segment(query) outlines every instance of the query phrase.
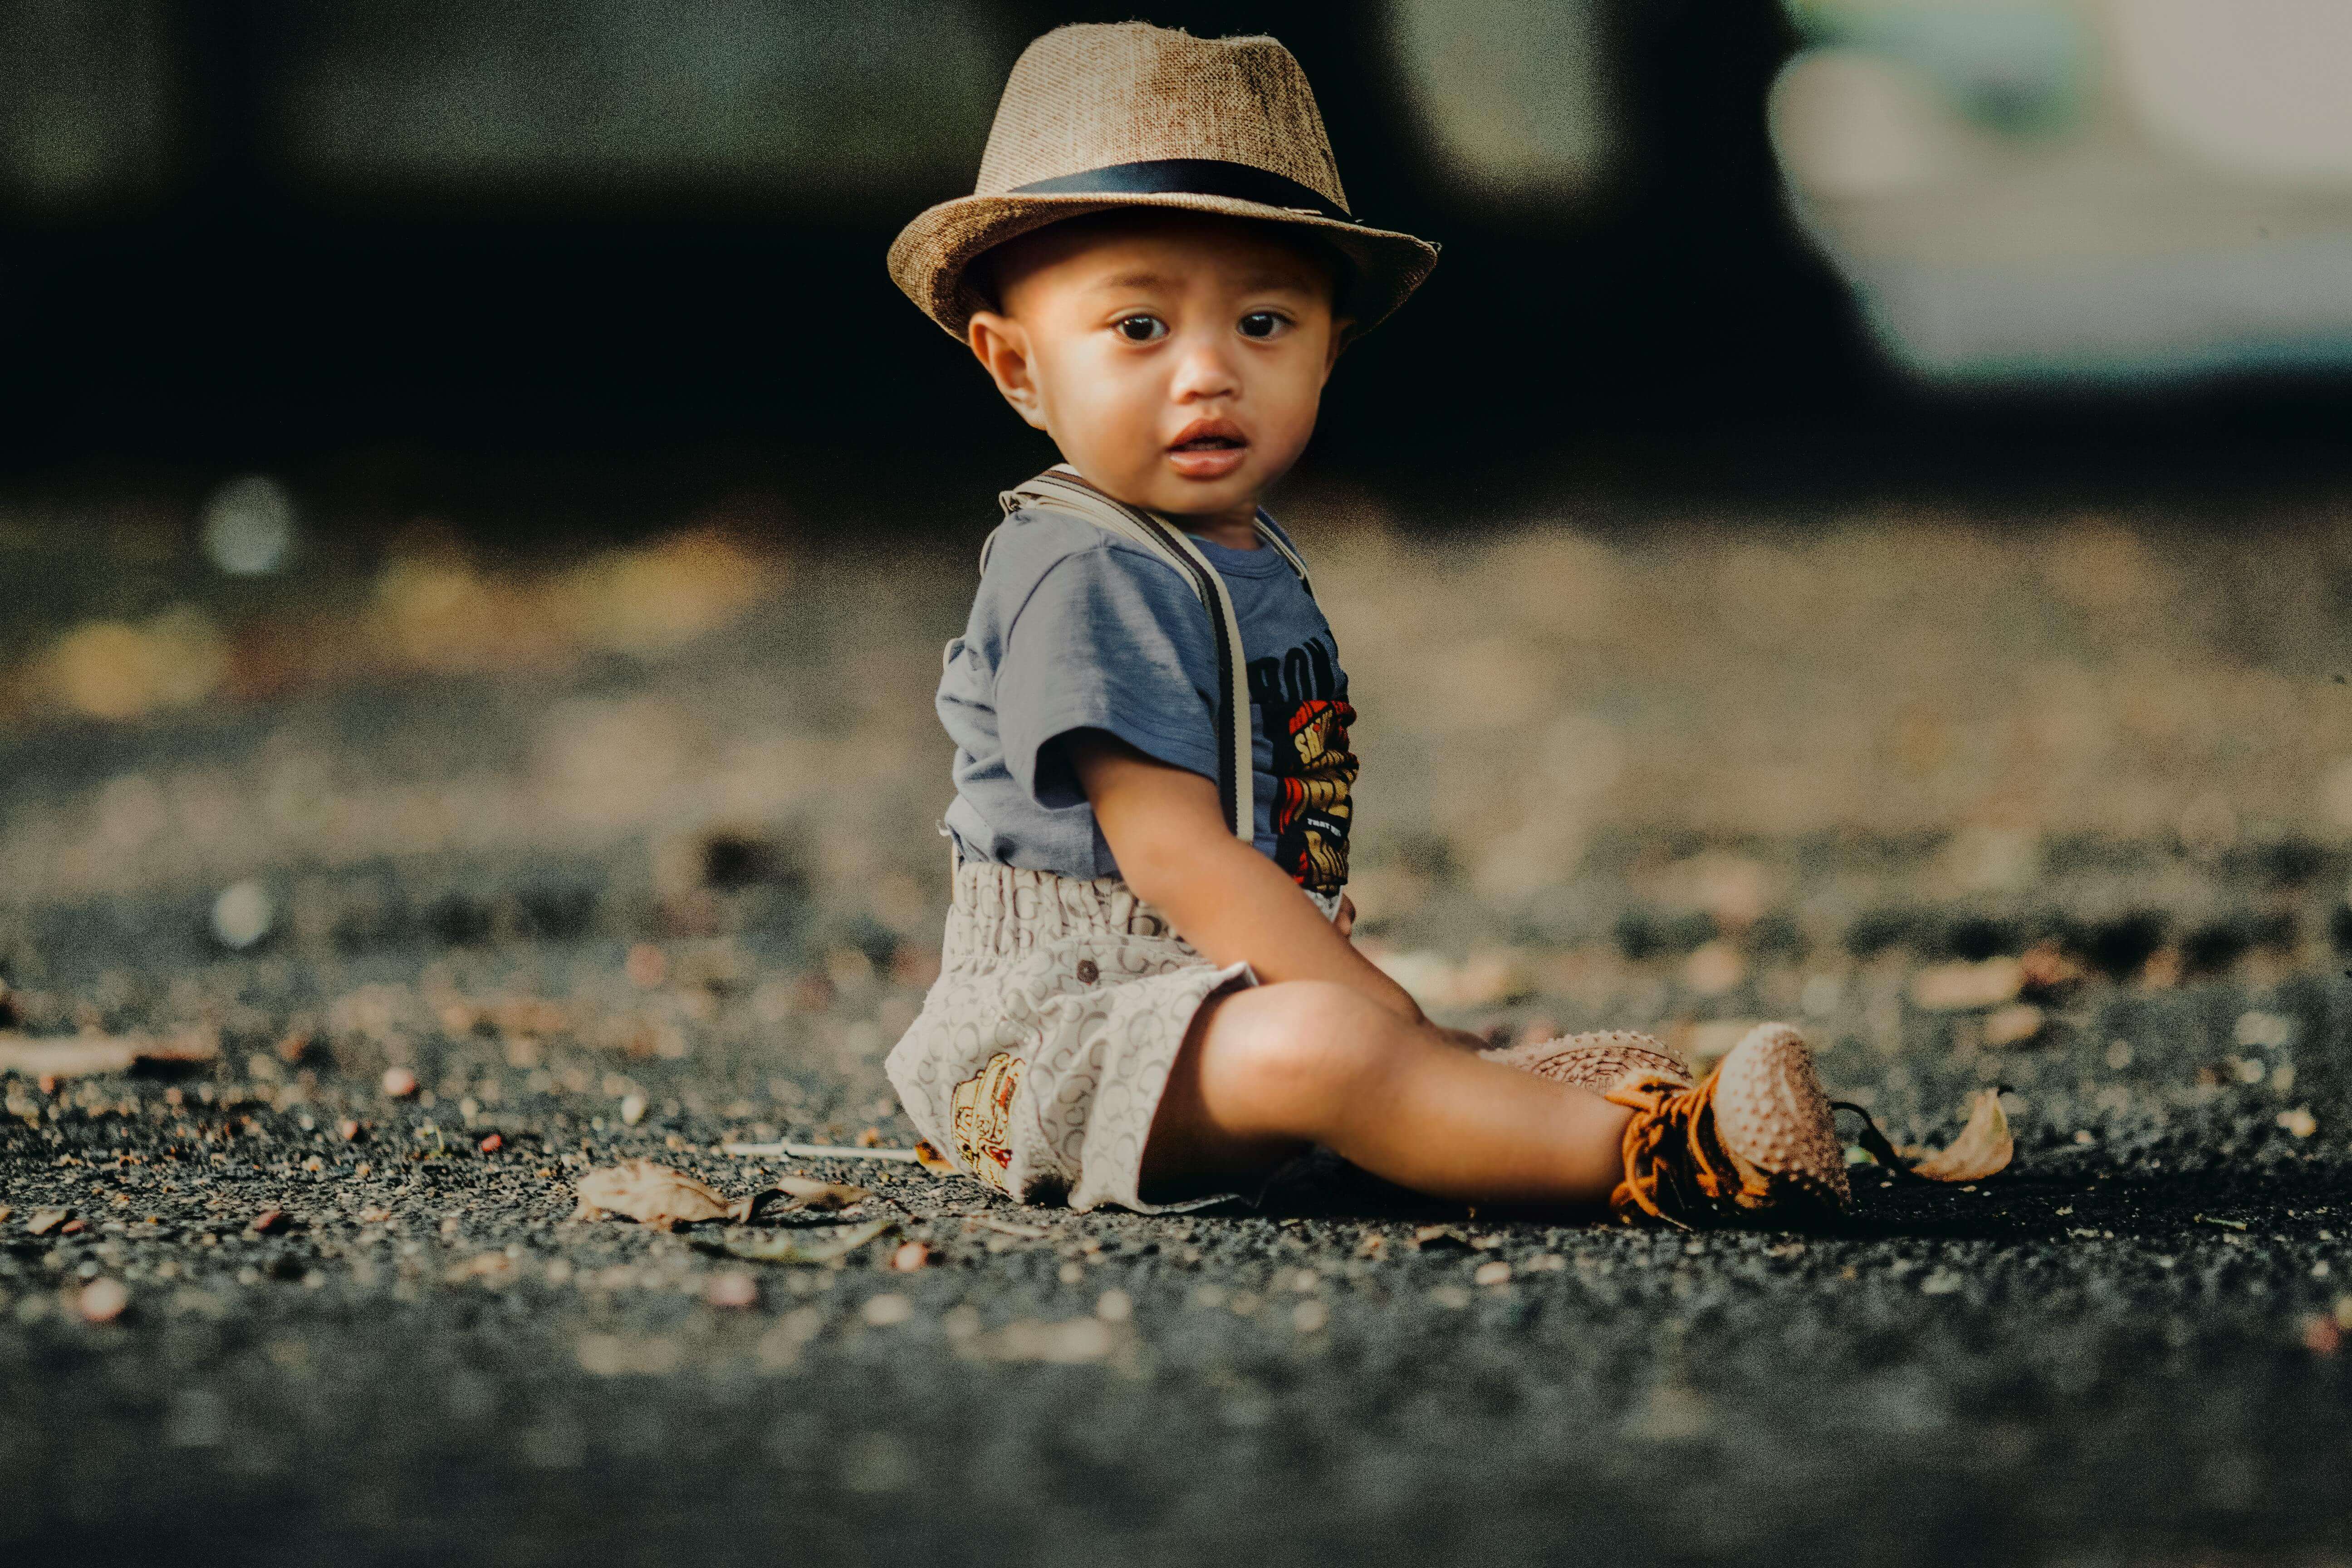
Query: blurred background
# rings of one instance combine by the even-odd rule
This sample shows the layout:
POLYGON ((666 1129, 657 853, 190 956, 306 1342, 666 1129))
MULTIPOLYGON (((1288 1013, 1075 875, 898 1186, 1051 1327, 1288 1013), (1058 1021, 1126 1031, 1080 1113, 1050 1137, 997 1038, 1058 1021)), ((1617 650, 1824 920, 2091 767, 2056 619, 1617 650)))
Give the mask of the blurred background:
MULTIPOLYGON (((1545 454, 1584 472, 1685 475, 1696 455, 1814 485, 1869 473, 1979 473, 1995 439, 2000 460, 2179 464, 2179 440, 2298 449, 2333 438, 2352 352, 2352 130, 2338 83, 2352 23, 2328 0, 1345 0, 1345 4, 1171 5, 1154 17, 1204 34, 1268 30, 1289 43, 1314 80, 1358 210, 1448 245, 1410 330, 1369 339, 1338 388, 1319 455, 1355 465, 1397 452, 1395 410, 1420 387, 1411 471, 1437 453, 1545 454)), ((1003 419, 882 275, 881 250, 913 210, 969 188, 1005 72, 1024 41, 1056 23, 1127 14, 1003 1, 554 0, 514 8, 416 0, 5 0, 0 16, 0 206, 6 283, 4 453, 20 473, 117 461, 395 461, 401 450, 591 453, 719 442, 948 452, 987 464, 1009 438, 1003 419)))
POLYGON ((1055 457, 886 277, 886 246, 912 213, 970 189, 1006 70, 1030 37, 1136 7, 924 0, 0 0, 0 1543, 55 1516, 173 1541, 403 1542, 414 1560, 551 1561, 578 1537, 777 1542, 1044 1539, 1005 1557, 1076 1562, 1129 1511, 1188 1547, 1271 1505, 1285 1542, 1380 1536, 1363 1560, 1557 1537, 1565 1496, 1629 1542, 1798 1542, 1776 1557, 2001 1563, 2236 1562, 2294 1539, 2345 1550, 2343 1184, 2352 1100, 2352 5, 2344 0, 1352 0, 1142 6, 1200 35, 1271 31, 1309 72, 1356 211, 1444 244, 1429 284, 1339 363, 1309 453, 1267 500, 1306 552, 1352 684, 1357 941, 1443 1021, 1503 1037, 1634 1026, 1706 1064, 1760 1018, 1800 1021, 1829 1083, 1904 1142, 1946 1142, 1992 1084, 2018 1136, 2018 1179, 1867 1212, 1864 1237, 1777 1246, 1550 1228, 1547 1258, 1393 1249, 1252 1221, 991 1220, 890 1295, 868 1268, 797 1270, 749 1315, 708 1296, 682 1238, 569 1225, 565 1162, 636 1152, 740 1183, 719 1140, 912 1142, 881 1067, 939 972, 950 753, 931 703, 1003 489, 1055 457), (957 1368, 948 1344, 982 1310, 1140 1326, 1150 1370, 957 1368), (179 1080, 44 1075, 162 1050, 179 1080), (1168 1473, 1248 1478, 1208 1489, 1170 1512, 1168 1473), (1722 1506, 1657 1508, 1661 1467, 1722 1506), (1319 1256, 1326 1299, 1271 1282, 1319 1256))
MULTIPOLYGON (((1445 243, 1440 271, 1336 376, 1315 447, 1274 500, 1314 554, 1365 718, 1356 876, 1366 931, 1430 995, 1688 1026, 1796 1002, 1862 1008, 1837 976, 1887 952, 1976 963, 2054 941, 2115 978, 2309 973, 2352 935, 2339 841, 2352 823, 2352 485, 2344 440, 2352 396, 2352 12, 2330 0, 1365 1, 1162 6, 1160 23, 1282 37, 1316 83, 1357 211, 1445 243)), ((0 568, 15 591, 0 633, 10 980, 109 968, 163 940, 205 954, 755 933, 868 968, 936 940, 948 754, 929 707, 940 641, 959 626, 996 490, 1055 457, 885 277, 884 248, 913 211, 969 189, 1005 72, 1026 40, 1057 23, 1128 14, 990 0, 568 0, 500 7, 424 0, 0 0, 0 568)), ((1839 1026, 1899 1044, 1903 1015, 1884 1005, 1839 1026)))

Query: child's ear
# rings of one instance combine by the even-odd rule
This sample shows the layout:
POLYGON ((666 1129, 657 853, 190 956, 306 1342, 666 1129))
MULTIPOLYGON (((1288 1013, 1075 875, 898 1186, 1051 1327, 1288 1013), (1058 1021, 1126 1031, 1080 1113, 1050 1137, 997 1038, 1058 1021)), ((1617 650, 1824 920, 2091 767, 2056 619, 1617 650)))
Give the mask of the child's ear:
POLYGON ((1033 374, 1029 336, 1019 321, 985 309, 972 313, 967 325, 967 342, 1009 404, 1034 427, 1046 429, 1040 395, 1033 374))
POLYGON ((1355 320, 1350 316, 1333 317, 1323 376, 1327 379, 1334 367, 1338 358, 1349 341, 1346 334, 1355 320))

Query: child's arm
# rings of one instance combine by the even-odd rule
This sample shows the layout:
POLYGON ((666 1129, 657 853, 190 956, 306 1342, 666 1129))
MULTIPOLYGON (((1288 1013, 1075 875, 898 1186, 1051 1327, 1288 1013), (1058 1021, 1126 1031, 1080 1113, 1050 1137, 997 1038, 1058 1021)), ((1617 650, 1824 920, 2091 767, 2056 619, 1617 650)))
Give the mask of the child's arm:
MULTIPOLYGON (((1345 985, 1412 1023, 1429 1022, 1411 995, 1362 955, 1286 873, 1228 829, 1213 780, 1156 760, 1106 731, 1087 729, 1063 736, 1066 755, 1124 878, 1141 898, 1165 911, 1183 937, 1214 963, 1247 959, 1263 982, 1318 978, 1345 985)), ((1444 1030, 1459 1045, 1485 1045, 1463 1031, 1444 1030)))

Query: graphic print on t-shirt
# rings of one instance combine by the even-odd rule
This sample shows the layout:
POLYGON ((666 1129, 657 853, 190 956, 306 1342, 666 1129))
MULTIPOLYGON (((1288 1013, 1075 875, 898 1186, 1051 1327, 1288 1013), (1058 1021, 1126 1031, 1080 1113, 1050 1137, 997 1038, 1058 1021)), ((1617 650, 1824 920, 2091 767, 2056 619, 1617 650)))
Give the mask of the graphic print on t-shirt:
POLYGON ((1360 763, 1349 747, 1349 727, 1355 716, 1351 705, 1338 696, 1334 649, 1318 637, 1283 653, 1248 662, 1248 688, 1272 750, 1272 768, 1280 786, 1272 812, 1276 863, 1307 889, 1327 894, 1338 892, 1347 878, 1351 787, 1360 763))

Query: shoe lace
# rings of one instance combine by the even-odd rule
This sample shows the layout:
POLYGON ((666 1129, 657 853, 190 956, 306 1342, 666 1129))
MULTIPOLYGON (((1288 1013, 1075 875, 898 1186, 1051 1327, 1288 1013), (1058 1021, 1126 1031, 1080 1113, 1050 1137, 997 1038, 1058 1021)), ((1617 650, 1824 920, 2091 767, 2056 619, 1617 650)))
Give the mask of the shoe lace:
POLYGON ((1769 1183, 1761 1173, 1743 1173, 1717 1131, 1714 1102, 1719 1068, 1695 1086, 1664 1073, 1645 1072, 1629 1077, 1611 1089, 1603 1098, 1633 1110, 1621 1142, 1624 1175, 1611 1195, 1611 1209, 1630 1224, 1637 1212, 1685 1229, 1695 1228, 1684 1216, 1714 1218, 1728 1209, 1756 1207, 1770 1196, 1769 1183))

